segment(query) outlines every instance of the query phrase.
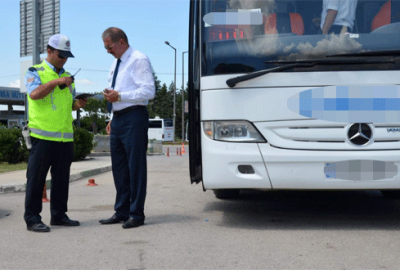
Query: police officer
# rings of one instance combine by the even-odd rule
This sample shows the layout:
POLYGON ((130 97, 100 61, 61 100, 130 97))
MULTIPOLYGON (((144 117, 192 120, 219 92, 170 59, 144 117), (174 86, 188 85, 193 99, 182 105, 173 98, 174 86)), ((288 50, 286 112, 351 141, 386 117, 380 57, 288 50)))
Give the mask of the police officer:
POLYGON ((41 221, 42 201, 42 194, 47 174, 50 168, 51 176, 51 200, 50 204, 51 216, 50 225, 69 226, 79 226, 80 222, 69 219, 66 214, 67 208, 70 168, 73 158, 73 123, 72 110, 78 110, 86 105, 86 100, 80 100, 74 101, 75 89, 74 81, 70 74, 63 67, 69 57, 73 57, 70 48, 70 40, 64 35, 57 34, 50 37, 47 48, 47 58, 41 63, 30 68, 26 73, 25 82, 28 93, 29 124, 32 146, 28 162, 24 220, 29 231, 40 232, 47 232, 51 229, 41 221))

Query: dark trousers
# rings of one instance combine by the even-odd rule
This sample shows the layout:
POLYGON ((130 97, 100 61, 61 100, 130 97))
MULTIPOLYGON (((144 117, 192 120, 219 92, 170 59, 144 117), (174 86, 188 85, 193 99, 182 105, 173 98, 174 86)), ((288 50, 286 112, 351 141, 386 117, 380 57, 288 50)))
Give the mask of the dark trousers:
POLYGON ((38 139, 32 137, 32 148, 29 156, 27 172, 27 181, 25 203, 25 209, 24 218, 27 225, 33 224, 41 222, 42 200, 43 189, 50 166, 51 168, 51 193, 50 202, 51 216, 56 219, 62 219, 67 211, 67 206, 69 186, 70 168, 73 158, 74 147, 72 142, 56 142, 38 139))
POLYGON ((111 125, 111 150, 112 168, 116 192, 115 210, 118 217, 131 217, 137 220, 145 220, 144 210, 147 182, 147 159, 146 155, 148 140, 148 131, 149 119, 146 107, 142 106, 138 107, 121 115, 114 115, 111 125))
POLYGON ((340 25, 332 25, 332 26, 328 32, 329 34, 333 33, 335 34, 339 34, 343 31, 350 33, 352 33, 352 29, 349 27, 344 26, 340 25))

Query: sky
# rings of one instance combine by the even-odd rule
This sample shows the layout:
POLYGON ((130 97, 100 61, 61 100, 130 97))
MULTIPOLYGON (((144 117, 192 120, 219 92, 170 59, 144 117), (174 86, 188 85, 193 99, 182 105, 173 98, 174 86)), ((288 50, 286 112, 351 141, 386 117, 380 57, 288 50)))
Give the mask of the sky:
MULTIPOLYGON (((76 91, 80 93, 90 93, 99 92, 107 87, 107 76, 114 57, 105 50, 101 35, 105 29, 112 26, 120 28, 127 34, 130 46, 148 56, 154 71, 161 83, 165 83, 169 86, 174 80, 174 65, 175 51, 164 42, 168 41, 176 50, 176 85, 178 92, 182 85, 182 53, 188 50, 189 0, 60 0, 60 33, 67 36, 71 42, 71 50, 76 58, 69 58, 65 67, 72 75, 81 67, 81 71, 75 76, 76 91)), ((20 0, 0 0, 0 17, 2 21, 0 28, 0 35, 2 39, 0 47, 0 87, 20 87, 20 61, 32 59, 26 57, 20 58, 20 0)), ((184 74, 185 86, 187 81, 187 64, 188 56, 186 52, 184 56, 185 64, 184 74)), ((42 54, 41 58, 45 58, 47 54, 42 54)))

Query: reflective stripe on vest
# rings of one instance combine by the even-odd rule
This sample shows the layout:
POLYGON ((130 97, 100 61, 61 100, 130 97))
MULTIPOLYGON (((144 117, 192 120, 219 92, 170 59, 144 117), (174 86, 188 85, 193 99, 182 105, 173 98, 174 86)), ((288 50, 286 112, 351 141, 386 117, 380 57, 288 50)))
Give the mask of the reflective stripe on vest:
POLYGON ((47 137, 58 138, 73 139, 73 133, 64 133, 64 137, 62 132, 53 132, 41 130, 40 129, 30 128, 31 132, 35 134, 47 137))

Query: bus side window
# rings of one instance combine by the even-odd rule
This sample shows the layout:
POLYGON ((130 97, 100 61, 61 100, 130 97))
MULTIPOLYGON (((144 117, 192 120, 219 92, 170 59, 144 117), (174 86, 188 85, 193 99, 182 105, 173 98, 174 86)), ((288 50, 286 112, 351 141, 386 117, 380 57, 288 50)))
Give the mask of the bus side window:
POLYGON ((160 120, 149 120, 149 128, 162 128, 162 121, 160 120))

